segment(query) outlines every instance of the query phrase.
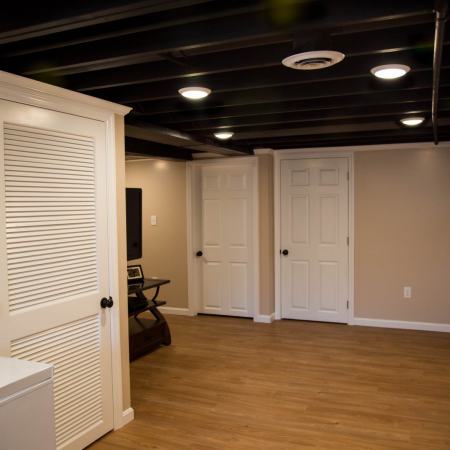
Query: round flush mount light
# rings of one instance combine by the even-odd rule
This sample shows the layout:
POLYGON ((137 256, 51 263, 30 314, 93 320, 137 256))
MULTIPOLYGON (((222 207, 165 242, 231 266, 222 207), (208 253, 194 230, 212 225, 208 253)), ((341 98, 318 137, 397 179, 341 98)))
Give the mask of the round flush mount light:
POLYGON ((410 71, 410 67, 406 65, 400 64, 388 64, 386 65, 376 66, 371 69, 371 73, 377 78, 386 79, 390 80, 399 78, 405 75, 410 71))
POLYGON ((214 136, 218 139, 223 140, 227 140, 231 138, 234 134, 233 132, 229 131, 222 131, 224 132, 220 132, 214 133, 214 136))
POLYGON ((202 99, 208 96, 211 92, 211 90, 207 88, 203 87, 200 87, 195 86, 191 87, 187 87, 179 89, 179 93, 184 97, 193 100, 197 100, 202 99))
POLYGON ((400 121, 404 126, 411 127, 415 127, 421 125, 425 120, 426 119, 422 116, 413 116, 415 117, 410 116, 412 117, 407 117, 400 119, 400 121))
POLYGON ((326 50, 322 50, 320 51, 311 51, 295 54, 285 58, 282 60, 282 64, 287 67, 298 70, 315 70, 329 67, 340 62, 345 58, 344 54, 336 51, 326 50))

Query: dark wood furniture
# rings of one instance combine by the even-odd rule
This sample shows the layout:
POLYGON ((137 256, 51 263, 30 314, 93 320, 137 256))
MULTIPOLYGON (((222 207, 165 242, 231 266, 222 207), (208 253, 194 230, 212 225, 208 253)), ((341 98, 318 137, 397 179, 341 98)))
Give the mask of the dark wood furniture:
POLYGON ((168 324, 164 316, 157 308, 167 303, 157 299, 161 286, 170 283, 170 280, 160 279, 144 279, 142 283, 132 284, 128 285, 129 337, 129 352, 131 361, 158 348, 161 345, 171 345, 171 336, 168 324), (155 289, 153 296, 149 301, 144 292, 151 289, 155 289), (153 319, 138 316, 147 310, 153 315, 153 319))

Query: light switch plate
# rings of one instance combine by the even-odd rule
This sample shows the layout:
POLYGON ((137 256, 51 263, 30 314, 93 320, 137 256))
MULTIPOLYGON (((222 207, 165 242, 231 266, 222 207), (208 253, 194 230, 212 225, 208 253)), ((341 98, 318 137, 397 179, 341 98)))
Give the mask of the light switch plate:
POLYGON ((404 286, 403 289, 403 296, 408 299, 412 298, 412 290, 411 286, 404 286))
POLYGON ((157 216, 155 215, 151 215, 151 225, 153 226, 157 225, 157 216))

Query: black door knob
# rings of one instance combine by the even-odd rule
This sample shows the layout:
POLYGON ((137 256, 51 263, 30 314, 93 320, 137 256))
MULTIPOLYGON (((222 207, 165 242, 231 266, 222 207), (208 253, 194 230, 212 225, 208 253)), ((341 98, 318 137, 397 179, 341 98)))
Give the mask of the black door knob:
POLYGON ((289 252, 287 249, 284 249, 282 252, 283 255, 286 256, 290 253, 289 252))
POLYGON ((111 297, 107 298, 105 297, 101 299, 101 303, 100 304, 102 308, 110 308, 112 307, 114 303, 112 298, 111 297))
POLYGON ((203 252, 200 250, 196 252, 196 256, 199 257, 203 256, 203 252))

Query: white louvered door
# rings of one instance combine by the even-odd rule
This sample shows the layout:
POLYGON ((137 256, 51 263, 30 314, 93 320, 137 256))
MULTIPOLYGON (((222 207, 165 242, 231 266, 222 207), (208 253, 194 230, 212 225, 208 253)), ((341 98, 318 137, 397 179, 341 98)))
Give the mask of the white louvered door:
POLYGON ((106 195, 105 124, 99 121, 0 100, 0 354, 26 359, 51 363, 55 365, 54 398, 57 449, 81 449, 111 429, 113 425, 110 325, 110 312, 99 307, 101 298, 108 297, 108 257, 106 195))

